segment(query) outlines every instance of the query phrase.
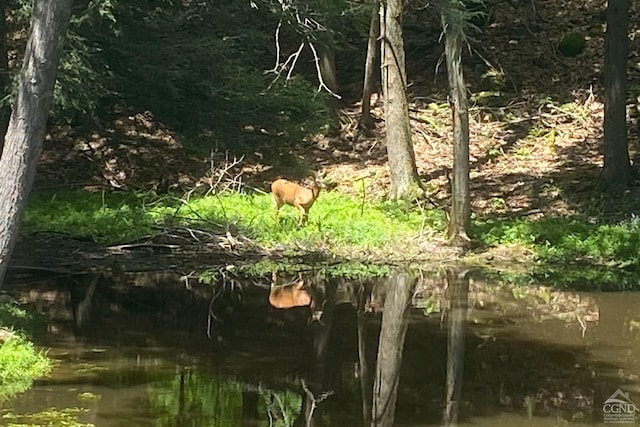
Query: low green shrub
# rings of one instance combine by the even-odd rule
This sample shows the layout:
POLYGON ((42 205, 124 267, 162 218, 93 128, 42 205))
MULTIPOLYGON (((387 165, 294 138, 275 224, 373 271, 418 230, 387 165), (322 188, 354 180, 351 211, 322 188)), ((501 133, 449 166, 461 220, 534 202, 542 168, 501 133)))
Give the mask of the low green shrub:
POLYGON ((18 333, 14 333, 7 341, 0 345, 0 401, 5 400, 16 394, 26 391, 31 385, 35 379, 49 373, 52 367, 51 362, 43 352, 35 349, 32 343, 18 333))

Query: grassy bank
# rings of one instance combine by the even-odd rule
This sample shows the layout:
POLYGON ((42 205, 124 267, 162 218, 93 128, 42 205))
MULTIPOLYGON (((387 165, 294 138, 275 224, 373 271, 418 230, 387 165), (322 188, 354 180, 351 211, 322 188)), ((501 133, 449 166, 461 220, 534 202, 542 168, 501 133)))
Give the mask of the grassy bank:
MULTIPOLYGON (((270 195, 262 193, 214 195, 190 198, 162 197, 132 193, 92 193, 80 191, 54 193, 44 192, 32 194, 23 227, 24 233, 57 232, 76 237, 88 237, 102 244, 122 243, 158 233, 165 228, 183 226, 207 230, 229 231, 232 235, 247 238, 266 250, 278 249, 292 255, 308 252, 321 252, 338 260, 356 260, 379 263, 417 260, 421 262, 459 259, 456 253, 444 244, 447 217, 443 211, 404 203, 368 202, 336 192, 323 192, 311 211, 309 221, 305 226, 299 228, 297 212, 289 207, 283 208, 279 223, 274 220, 270 195)), ((491 267, 494 252, 502 250, 503 265, 518 264, 539 277, 550 277, 573 269, 587 280, 596 280, 584 272, 597 270, 608 277, 607 282, 620 283, 622 288, 635 287, 633 278, 640 264, 640 222, 635 218, 614 222, 599 221, 578 216, 539 219, 491 218, 473 221, 474 250, 467 260, 474 263, 481 258, 491 267), (526 260, 520 256, 526 252, 526 260)))
POLYGON ((51 362, 42 351, 36 349, 26 336, 25 330, 33 327, 34 321, 33 316, 15 304, 8 302, 0 304, 0 402, 8 399, 16 394, 26 391, 32 384, 34 380, 50 372, 51 368, 51 362))
POLYGON ((336 192, 322 193, 311 211, 308 224, 298 227, 298 213, 292 208, 283 206, 278 223, 274 220, 272 200, 270 194, 227 194, 186 199, 174 197, 153 197, 137 194, 114 193, 106 194, 75 191, 62 193, 33 193, 23 225, 24 233, 45 232, 65 233, 77 237, 90 237, 99 243, 110 244, 134 240, 157 232, 158 228, 185 225, 201 229, 222 228, 250 239, 265 248, 285 247, 294 251, 325 251, 339 257, 353 255, 372 256, 383 260, 388 257, 408 259, 422 256, 422 243, 441 236, 446 224, 446 216, 442 211, 422 209, 407 204, 386 202, 374 203, 364 202, 336 192))

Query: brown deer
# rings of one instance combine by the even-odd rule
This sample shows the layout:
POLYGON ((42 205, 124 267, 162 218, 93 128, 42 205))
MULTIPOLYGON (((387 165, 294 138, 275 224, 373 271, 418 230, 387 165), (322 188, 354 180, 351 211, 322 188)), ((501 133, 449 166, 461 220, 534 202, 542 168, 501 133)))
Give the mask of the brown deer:
POLYGON ((271 185, 272 194, 275 204, 275 218, 278 219, 279 211, 282 206, 286 204, 294 207, 298 209, 300 213, 300 225, 304 224, 307 220, 310 209, 318 197, 322 186, 314 174, 312 188, 307 188, 293 182, 281 178, 274 181, 271 185))

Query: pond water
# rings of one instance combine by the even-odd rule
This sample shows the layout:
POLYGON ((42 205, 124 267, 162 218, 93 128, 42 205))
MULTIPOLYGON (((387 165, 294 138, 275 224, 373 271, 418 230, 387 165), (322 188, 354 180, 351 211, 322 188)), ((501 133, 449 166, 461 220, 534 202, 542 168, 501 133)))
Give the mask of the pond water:
POLYGON ((506 284, 479 273, 463 271, 432 273, 397 272, 384 279, 356 280, 323 277, 318 273, 295 277, 268 276, 249 279, 222 280, 214 286, 188 284, 170 274, 89 275, 79 278, 10 285, 7 289, 18 301, 31 303, 48 318, 45 331, 34 338, 57 363, 51 375, 37 381, 32 389, 0 405, 0 424, 127 426, 331 426, 398 425, 525 426, 594 425, 605 422, 640 420, 633 403, 640 400, 640 293, 588 293, 555 290, 549 287, 506 284))

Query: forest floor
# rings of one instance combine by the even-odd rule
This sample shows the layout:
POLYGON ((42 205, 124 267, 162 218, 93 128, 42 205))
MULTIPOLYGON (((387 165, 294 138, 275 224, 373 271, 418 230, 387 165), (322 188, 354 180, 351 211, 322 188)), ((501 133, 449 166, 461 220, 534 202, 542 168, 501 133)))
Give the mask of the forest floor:
MULTIPOLYGON (((603 118, 602 67, 604 52, 603 34, 605 1, 582 2, 582 8, 565 9, 564 2, 550 1, 517 4, 505 3, 491 12, 490 18, 465 61, 467 79, 470 90, 471 187, 474 213, 478 215, 561 215, 579 212, 589 213, 602 161, 601 149, 603 118), (576 57, 564 57, 558 51, 558 43, 568 32, 580 32, 586 39, 585 51, 576 57)), ((340 128, 332 135, 315 136, 289 150, 278 148, 281 144, 277 139, 241 157, 215 150, 205 156, 194 155, 184 148, 179 136, 155 120, 150 112, 118 111, 100 127, 89 132, 57 127, 46 142, 35 184, 36 188, 67 186, 106 189, 145 190, 156 188, 163 180, 173 191, 189 191, 199 183, 206 185, 224 171, 224 178, 240 180, 249 188, 268 191, 269 182, 276 176, 303 178, 304 171, 322 171, 340 192, 361 194, 364 179, 366 196, 373 198, 383 197, 389 186, 382 104, 381 99, 375 99, 373 114, 377 121, 377 128, 367 136, 358 129, 359 103, 342 106, 340 128)), ((452 134, 451 113, 446 101, 446 75, 443 65, 436 71, 433 63, 423 64, 409 52, 410 112, 417 168, 433 199, 446 207, 449 191, 448 173, 452 163, 452 134)), ((629 122, 630 150, 633 158, 638 150, 638 124, 635 116, 629 122)), ((640 54, 640 37, 629 48, 633 60, 640 54)))
MULTIPOLYGON (((510 217, 536 218, 579 214, 585 218, 618 220, 640 207, 640 190, 636 187, 614 205, 596 191, 603 160, 601 152, 603 117, 602 68, 604 53, 603 27, 606 4, 603 0, 582 2, 580 9, 563 1, 546 0, 534 2, 503 2, 491 12, 490 18, 465 58, 466 76, 471 95, 470 123, 472 212, 475 218, 510 217), (565 57, 558 50, 558 43, 570 31, 585 35, 585 51, 575 57, 565 57)), ((310 171, 321 171, 333 185, 333 190, 373 199, 384 198, 390 183, 386 152, 382 102, 376 95, 373 112, 377 125, 372 132, 365 134, 358 127, 360 103, 345 105, 341 108, 339 129, 332 134, 315 136, 289 149, 274 140, 272 144, 240 155, 214 150, 208 155, 197 155, 186 149, 180 136, 156 121, 151 112, 123 110, 117 112, 99 128, 87 132, 64 127, 55 129, 45 143, 34 189, 67 187, 92 189, 157 190, 164 186, 175 192, 187 192, 199 186, 206 189, 223 180, 242 184, 246 190, 268 191, 269 182, 277 176, 301 178, 310 171)), ((443 64, 436 70, 437 55, 408 63, 411 126, 418 171, 428 190, 430 199, 446 210, 450 194, 449 172, 452 164, 452 132, 451 113, 446 100, 446 76, 443 64)), ((630 151, 633 159, 638 151, 638 115, 632 111, 629 123, 630 151)), ((639 36, 630 43, 631 59, 638 63, 640 40, 639 36)), ((416 58, 408 43, 407 58, 416 58)), ((632 70, 629 81, 639 80, 632 70)))

